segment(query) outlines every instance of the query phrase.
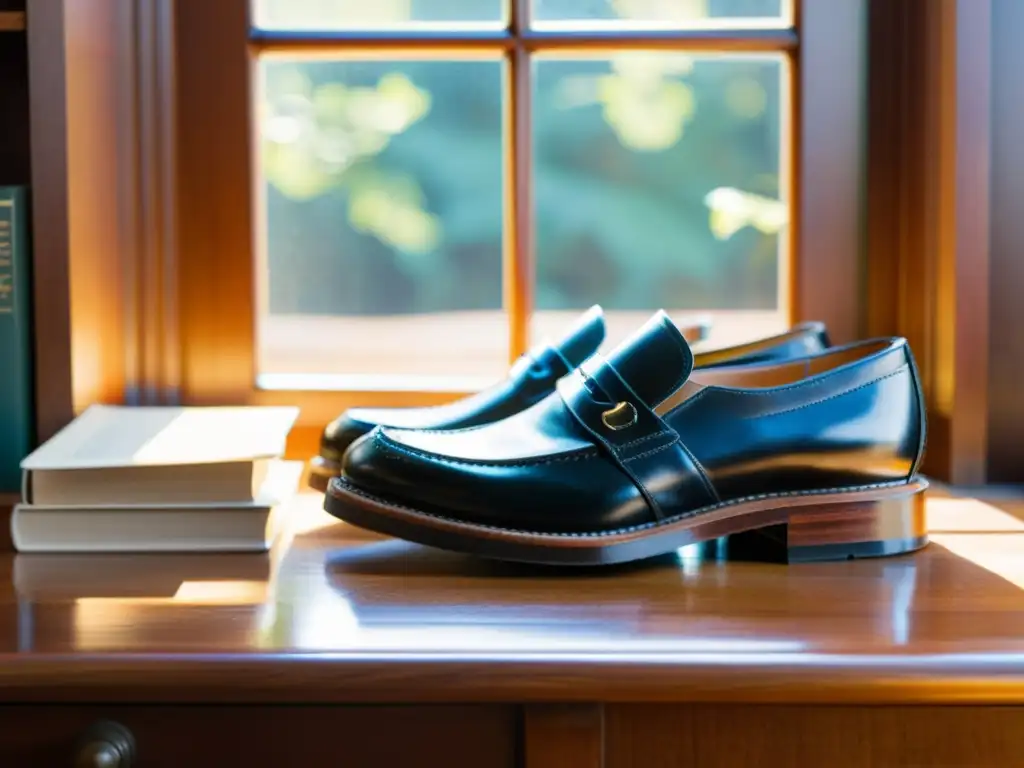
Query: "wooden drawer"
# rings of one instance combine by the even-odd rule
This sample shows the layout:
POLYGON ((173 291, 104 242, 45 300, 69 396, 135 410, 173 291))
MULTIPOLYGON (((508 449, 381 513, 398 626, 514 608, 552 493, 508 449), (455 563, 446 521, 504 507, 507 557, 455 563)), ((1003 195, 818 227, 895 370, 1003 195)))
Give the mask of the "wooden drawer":
POLYGON ((129 729, 136 743, 135 768, 169 768, 213 766, 284 766, 354 768, 511 768, 515 765, 516 713, 513 707, 469 706, 264 706, 34 705, 26 706, 0 705, 0 766, 7 768, 59 768, 75 766, 76 742, 97 720, 114 720, 129 729))
POLYGON ((1024 765, 1024 708, 977 706, 839 706, 625 705, 605 709, 605 768, 672 768, 691 765, 706 768, 790 768, 797 766, 840 768, 942 766, 946 768, 1007 768, 1024 765))

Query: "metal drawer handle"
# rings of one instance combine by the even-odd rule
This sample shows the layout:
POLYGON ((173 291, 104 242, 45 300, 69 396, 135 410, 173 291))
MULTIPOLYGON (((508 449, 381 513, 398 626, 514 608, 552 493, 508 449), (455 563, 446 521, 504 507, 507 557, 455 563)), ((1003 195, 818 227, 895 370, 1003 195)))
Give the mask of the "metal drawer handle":
POLYGON ((76 768, 131 768, 135 757, 135 741, 130 731, 119 723, 108 721, 101 721, 90 727, 79 742, 74 764, 76 768))

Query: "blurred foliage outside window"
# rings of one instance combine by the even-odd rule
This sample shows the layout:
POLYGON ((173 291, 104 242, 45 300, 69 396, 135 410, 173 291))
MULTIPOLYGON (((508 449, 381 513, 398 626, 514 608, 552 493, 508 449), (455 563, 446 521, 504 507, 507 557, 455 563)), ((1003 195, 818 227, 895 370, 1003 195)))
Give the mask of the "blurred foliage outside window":
MULTIPOLYGON (((582 308, 599 301, 609 310, 776 309, 778 300, 779 244, 789 211, 780 197, 784 63, 781 55, 742 56, 611 50, 599 58, 534 57, 532 127, 537 269, 536 305, 539 310, 582 308)), ((269 313, 371 316, 500 309, 502 292, 504 64, 501 60, 272 59, 263 59, 259 123, 266 202, 269 313)), ((257 20, 265 26, 379 28, 421 22, 503 22, 505 9, 495 0, 259 0, 257 20)), ((535 18, 616 19, 679 24, 715 16, 777 17, 781 0, 534 0, 535 18)))

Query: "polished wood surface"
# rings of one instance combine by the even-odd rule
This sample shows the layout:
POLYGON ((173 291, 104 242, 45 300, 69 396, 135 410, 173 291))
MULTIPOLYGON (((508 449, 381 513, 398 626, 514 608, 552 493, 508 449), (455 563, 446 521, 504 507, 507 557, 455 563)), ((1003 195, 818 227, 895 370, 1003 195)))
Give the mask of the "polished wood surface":
POLYGON ((322 513, 319 495, 303 495, 289 512, 291 532, 270 555, 4 555, 0 563, 0 697, 5 701, 99 700, 229 702, 634 701, 1024 703, 1024 503, 1007 499, 993 504, 932 492, 927 506, 933 544, 917 554, 886 559, 795 565, 761 562, 764 552, 729 552, 724 544, 688 549, 655 562, 594 571, 518 567, 436 551, 360 532, 322 513))

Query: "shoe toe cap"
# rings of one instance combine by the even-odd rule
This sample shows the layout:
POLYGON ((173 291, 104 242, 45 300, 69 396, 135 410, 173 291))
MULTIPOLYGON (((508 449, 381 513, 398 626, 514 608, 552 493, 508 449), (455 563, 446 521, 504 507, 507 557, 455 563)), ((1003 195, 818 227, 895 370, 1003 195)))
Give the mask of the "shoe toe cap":
POLYGON ((448 409, 440 407, 428 408, 354 408, 348 410, 329 424, 324 431, 321 443, 321 455, 340 462, 346 450, 358 439, 369 433, 378 426, 400 430, 442 429, 451 427, 448 409))
POLYGON ((608 472, 606 463, 596 455, 507 462, 484 462, 425 451, 420 434, 408 431, 378 428, 351 446, 344 459, 343 475, 356 488, 388 502, 425 513, 489 527, 550 532, 583 532, 588 530, 619 527, 649 518, 642 498, 620 472, 608 472))
POLYGON ((405 431, 378 426, 363 437, 353 442, 344 456, 343 473, 350 482, 367 491, 386 494, 390 498, 399 498, 403 501, 414 504, 421 501, 420 495, 429 496, 429 492, 435 493, 448 482, 446 461, 442 457, 416 450, 401 440, 405 431))
POLYGON ((328 460, 341 462, 347 450, 353 443, 373 430, 377 423, 367 419, 365 415, 358 410, 354 409, 342 414, 327 425, 323 432, 320 443, 320 455, 328 460))

